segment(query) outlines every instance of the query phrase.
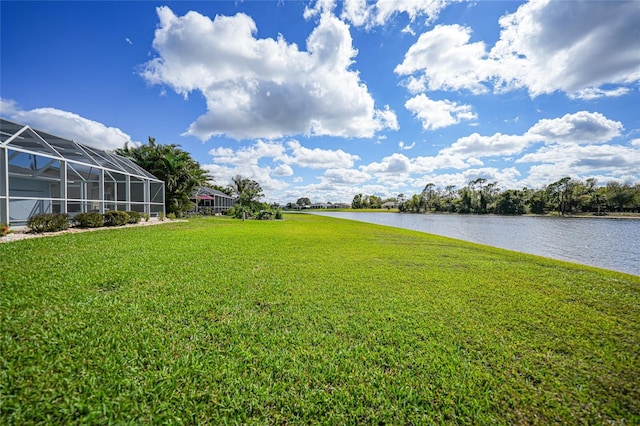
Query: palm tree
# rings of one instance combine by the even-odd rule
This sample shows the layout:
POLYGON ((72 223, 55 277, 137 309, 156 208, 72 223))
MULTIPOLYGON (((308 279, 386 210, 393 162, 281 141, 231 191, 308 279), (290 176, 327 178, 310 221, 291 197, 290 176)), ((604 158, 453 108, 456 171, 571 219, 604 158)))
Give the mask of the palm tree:
POLYGON ((231 183, 229 187, 232 193, 236 195, 241 208, 246 207, 252 208, 254 203, 264 196, 262 188, 256 181, 245 178, 240 175, 235 175, 232 179, 231 183))
POLYGON ((147 171, 165 182, 165 206, 167 212, 179 214, 190 210, 192 205, 190 199, 193 192, 198 186, 206 185, 212 178, 207 172, 200 167, 199 163, 192 158, 190 154, 174 144, 168 145, 156 144, 155 138, 149 137, 149 144, 131 148, 127 143, 124 148, 115 150, 117 154, 127 157, 147 171))

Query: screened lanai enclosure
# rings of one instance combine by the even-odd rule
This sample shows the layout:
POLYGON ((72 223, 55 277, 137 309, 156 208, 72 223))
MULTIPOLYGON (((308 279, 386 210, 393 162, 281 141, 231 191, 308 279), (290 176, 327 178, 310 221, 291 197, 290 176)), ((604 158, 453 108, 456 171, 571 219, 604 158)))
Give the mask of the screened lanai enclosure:
POLYGON ((205 187, 197 187, 194 191, 190 199, 196 202, 194 204, 196 213, 207 214, 221 214, 226 212, 235 205, 236 201, 234 198, 216 189, 205 187))
POLYGON ((165 212, 164 183, 128 159, 110 152, 93 148, 71 140, 56 136, 4 119, 0 119, 0 223, 15 225, 25 225, 29 217, 41 213, 67 213, 71 217, 81 212, 105 212, 111 210, 134 211, 148 214, 153 217, 165 212))

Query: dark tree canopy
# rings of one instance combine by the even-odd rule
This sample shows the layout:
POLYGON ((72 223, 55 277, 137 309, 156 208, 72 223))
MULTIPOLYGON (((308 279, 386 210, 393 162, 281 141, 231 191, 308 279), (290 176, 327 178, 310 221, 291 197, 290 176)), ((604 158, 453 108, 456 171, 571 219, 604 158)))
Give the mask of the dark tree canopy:
MULTIPOLYGON (((589 178, 583 181, 569 177, 564 177, 539 189, 528 188, 501 190, 496 182, 491 182, 483 178, 475 179, 465 186, 458 189, 451 185, 440 189, 429 183, 422 192, 400 203, 399 208, 400 212, 423 212, 432 211, 482 214, 486 213, 507 214, 521 214, 526 213, 541 214, 556 212, 561 215, 590 212, 603 215, 608 212, 638 212, 640 208, 640 184, 609 182, 604 186, 598 185, 596 178, 589 178)), ((354 205, 365 201, 361 193, 354 197, 354 205)))
POLYGON ((165 182, 165 206, 167 212, 179 214, 190 210, 192 206, 190 199, 191 195, 196 187, 206 185, 211 178, 198 162, 193 159, 190 154, 174 144, 168 145, 156 144, 155 138, 149 137, 148 144, 132 147, 125 143, 125 148, 117 149, 116 153, 130 159, 153 175, 165 182))

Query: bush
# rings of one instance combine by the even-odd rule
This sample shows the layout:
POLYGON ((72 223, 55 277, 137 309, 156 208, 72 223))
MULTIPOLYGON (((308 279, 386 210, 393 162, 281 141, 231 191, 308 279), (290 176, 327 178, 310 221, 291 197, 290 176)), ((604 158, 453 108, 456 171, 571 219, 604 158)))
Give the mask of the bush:
POLYGON ((271 220, 273 216, 273 214, 271 211, 267 210, 260 210, 256 216, 256 219, 261 220, 271 220))
POLYGON ((198 211, 198 213, 205 216, 209 216, 214 215, 214 209, 211 207, 200 207, 198 211))
POLYGON ((140 222, 143 216, 142 213, 135 211, 127 211, 128 217, 128 223, 131 224, 136 224, 140 222))
POLYGON ((231 207, 227 212, 227 215, 233 217, 237 219, 248 219, 252 217, 252 213, 249 211, 244 207, 234 206, 235 207, 231 207))
POLYGON ((274 220, 273 219, 281 220, 283 217, 282 210, 280 209, 269 208, 257 209, 252 209, 247 207, 233 206, 222 214, 238 219, 274 220))
POLYGON ((9 226, 2 223, 0 223, 0 237, 2 237, 6 236, 9 232, 9 226))
POLYGON ((50 232, 54 232, 68 229, 70 224, 68 215, 61 213, 45 213, 39 214, 30 217, 27 222, 27 226, 35 233, 50 232))
POLYGON ((176 218, 176 214, 174 213, 168 213, 167 216, 167 218, 171 220, 175 220, 176 218))
POLYGON ((124 211, 117 211, 113 210, 104 213, 104 226, 122 226, 128 223, 129 215, 124 211))
POLYGON ((146 212, 143 216, 143 217, 146 223, 147 222, 148 222, 150 218, 150 215, 147 213, 146 212))
POLYGON ((85 213, 80 213, 75 216, 73 220, 78 227, 83 228, 93 228, 102 227, 104 224, 104 218, 103 214, 96 212, 89 212, 85 213))
POLYGON ((160 221, 164 221, 165 217, 165 216, 164 212, 159 212, 158 215, 158 220, 160 221))

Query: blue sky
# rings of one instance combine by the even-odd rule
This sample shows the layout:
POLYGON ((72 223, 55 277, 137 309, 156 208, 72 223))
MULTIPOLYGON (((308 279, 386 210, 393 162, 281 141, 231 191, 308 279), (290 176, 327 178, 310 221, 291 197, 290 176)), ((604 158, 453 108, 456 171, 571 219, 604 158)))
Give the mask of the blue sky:
POLYGON ((265 190, 265 201, 287 203, 307 196, 314 202, 350 202, 358 192, 386 197, 419 193, 426 184, 461 187, 478 177, 497 182, 500 188, 541 187, 564 176, 636 183, 640 180, 640 1, 558 1, 546 2, 415 0, 377 1, 319 1, 96 2, 1 2, 0 116, 103 149, 119 148, 127 141, 142 143, 151 135, 160 143, 177 143, 210 171, 218 185, 226 185, 237 174, 257 180, 265 190))

